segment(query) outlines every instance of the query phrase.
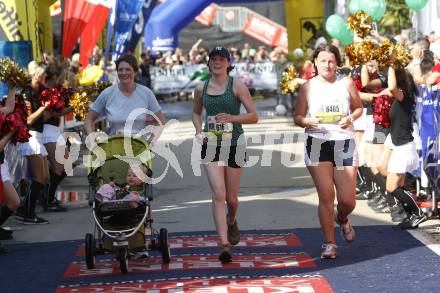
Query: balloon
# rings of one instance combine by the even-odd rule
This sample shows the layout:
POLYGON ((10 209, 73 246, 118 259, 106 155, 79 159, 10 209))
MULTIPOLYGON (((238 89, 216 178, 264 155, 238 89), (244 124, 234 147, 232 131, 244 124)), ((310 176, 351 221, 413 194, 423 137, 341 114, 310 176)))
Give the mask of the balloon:
POLYGON ((383 16, 386 7, 385 0, 360 0, 359 2, 359 6, 361 10, 362 10, 370 16, 371 16, 374 21, 378 21, 383 16))
POLYGON ((351 0, 349 4, 348 8, 351 14, 355 14, 361 10, 359 3, 359 0, 351 0))
POLYGON ((406 4, 412 9, 416 11, 418 11, 425 7, 428 1, 429 0, 405 0, 406 4))
POLYGON ((351 44, 353 41, 354 33, 347 25, 346 27, 342 34, 338 40, 340 41, 341 45, 345 46, 351 44))
POLYGON ((325 26, 328 33, 334 38, 339 38, 340 36, 343 32, 346 26, 344 21, 342 17, 336 14, 334 14, 329 16, 326 22, 325 26))

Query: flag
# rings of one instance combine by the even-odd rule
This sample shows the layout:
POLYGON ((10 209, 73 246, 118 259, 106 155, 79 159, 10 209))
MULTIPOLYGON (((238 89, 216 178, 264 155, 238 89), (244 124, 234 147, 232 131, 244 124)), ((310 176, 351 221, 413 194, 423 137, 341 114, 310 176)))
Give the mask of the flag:
POLYGON ((118 0, 116 4, 116 19, 114 27, 115 28, 114 45, 114 49, 112 57, 112 60, 116 60, 120 55, 124 54, 126 46, 126 41, 141 10, 144 0, 118 0))
POLYGON ((67 58, 71 55, 72 51, 76 44, 79 37, 84 29, 91 18, 93 14, 94 9, 96 5, 92 1, 84 0, 65 0, 64 21, 63 31, 62 50, 62 55, 67 58))
POLYGON ((80 53, 80 63, 84 69, 85 65, 86 66, 96 44, 100 34, 104 26, 110 11, 111 7, 111 2, 104 0, 95 0, 94 3, 95 5, 93 13, 93 19, 88 22, 85 27, 81 34, 80 53))
POLYGON ((142 9, 138 16, 138 18, 132 29, 131 33, 128 35, 126 49, 125 47, 125 52, 133 52, 135 49, 140 38, 144 31, 145 25, 146 25, 151 14, 155 6, 156 6, 157 0, 145 0, 144 5, 143 3, 142 9))

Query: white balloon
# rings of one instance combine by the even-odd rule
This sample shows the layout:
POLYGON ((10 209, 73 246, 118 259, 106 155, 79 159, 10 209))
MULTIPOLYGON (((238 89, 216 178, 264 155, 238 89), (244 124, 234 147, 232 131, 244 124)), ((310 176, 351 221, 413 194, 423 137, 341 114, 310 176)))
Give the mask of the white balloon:
POLYGON ((285 106, 285 105, 280 104, 275 107, 275 111, 278 116, 282 116, 286 114, 287 110, 285 106))

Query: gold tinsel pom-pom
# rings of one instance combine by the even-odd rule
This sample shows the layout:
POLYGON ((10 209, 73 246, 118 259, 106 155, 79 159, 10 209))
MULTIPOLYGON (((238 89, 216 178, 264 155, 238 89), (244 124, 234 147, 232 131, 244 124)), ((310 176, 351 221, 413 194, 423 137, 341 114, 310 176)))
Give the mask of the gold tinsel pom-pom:
POLYGON ((80 90, 82 91, 77 92, 70 98, 69 102, 69 106, 71 107, 76 119, 80 121, 84 121, 86 117, 89 110, 89 105, 92 101, 89 98, 86 91, 84 90, 80 90))
POLYGON ((293 93, 297 91, 301 85, 298 78, 298 74, 295 69, 294 65, 290 65, 287 71, 282 73, 282 79, 280 83, 280 85, 281 93, 285 95, 291 93, 293 93))
POLYGON ((384 40, 382 44, 378 47, 376 49, 374 53, 374 59, 379 63, 377 64, 381 67, 385 66, 389 66, 393 61, 394 46, 390 40, 384 40))
POLYGON ((372 18, 364 12, 360 11, 355 14, 348 17, 347 22, 348 26, 354 31, 356 32, 357 36, 361 37, 359 38, 364 38, 371 32, 372 28, 372 18))
POLYGON ((412 56, 410 52, 407 48, 403 46, 398 44, 399 45, 395 45, 395 50, 394 48, 396 61, 400 66, 405 67, 412 61, 412 56))
POLYGON ((6 57, 7 58, 0 58, 0 80, 4 83, 8 83, 15 87, 21 87, 21 88, 25 87, 31 83, 31 78, 27 70, 27 69, 22 68, 14 61, 6 57))
POLYGON ((375 54, 376 46, 372 41, 364 41, 358 45, 359 47, 359 53, 361 57, 361 62, 364 63, 365 63, 373 59, 375 54))
POLYGON ((354 45, 355 44, 351 44, 345 47, 345 53, 349 60, 351 66, 356 66, 362 64, 362 58, 361 58, 358 46, 354 45))
POLYGON ((106 88, 112 85, 111 83, 107 82, 99 82, 87 87, 82 88, 82 89, 74 94, 69 100, 69 106, 71 106, 76 119, 80 121, 84 121, 88 113, 89 109, 90 103, 94 102, 100 93, 106 88))

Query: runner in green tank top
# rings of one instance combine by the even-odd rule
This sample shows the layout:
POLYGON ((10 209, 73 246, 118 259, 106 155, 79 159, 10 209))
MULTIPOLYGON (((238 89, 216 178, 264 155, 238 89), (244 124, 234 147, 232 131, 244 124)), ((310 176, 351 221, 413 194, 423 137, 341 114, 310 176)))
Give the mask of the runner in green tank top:
POLYGON ((229 71, 233 69, 230 62, 230 55, 227 49, 220 47, 216 47, 210 52, 208 65, 211 75, 210 79, 196 88, 194 94, 194 104, 192 116, 192 120, 195 127, 197 141, 202 144, 201 158, 209 161, 203 165, 212 191, 213 219, 220 238, 220 251, 219 260, 224 263, 232 261, 231 245, 236 245, 240 238, 236 217, 238 206, 238 192, 241 174, 245 159, 243 130, 241 124, 258 123, 258 116, 255 105, 247 87, 239 81, 229 77, 229 71), (205 124, 202 128, 202 117, 203 107, 206 112, 205 124), (247 112, 246 114, 240 114, 240 107, 242 103, 247 112), (241 163, 236 157, 242 157, 241 163), (226 153, 226 159, 221 155, 226 153), (228 208, 226 214, 225 202, 228 208))

